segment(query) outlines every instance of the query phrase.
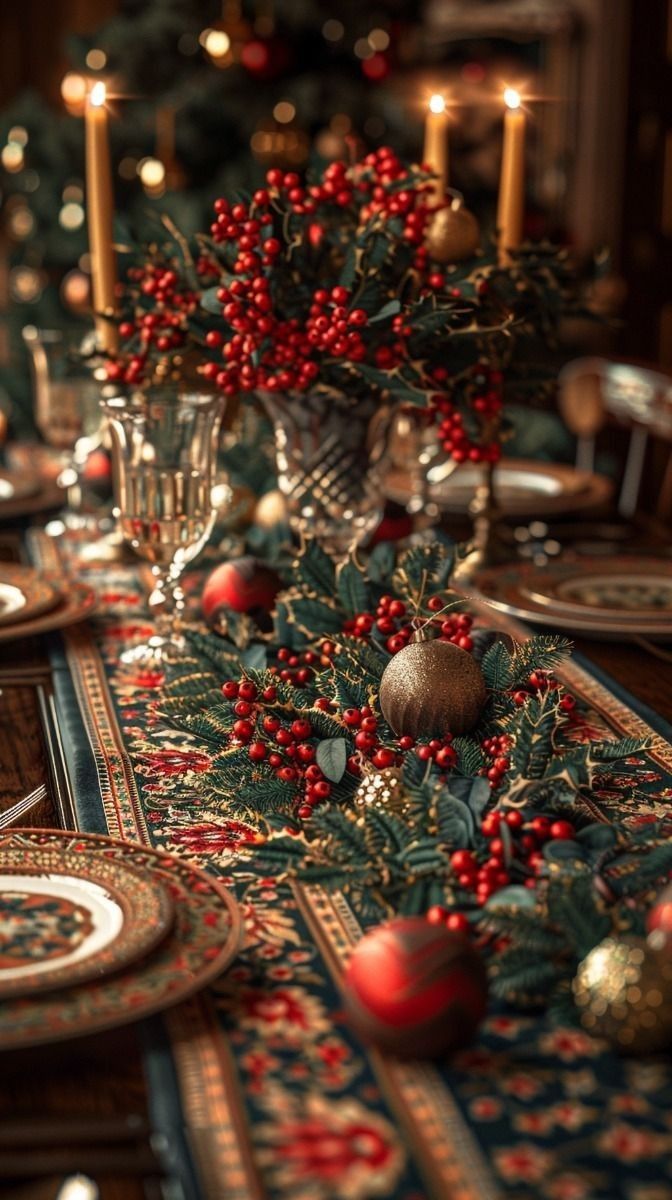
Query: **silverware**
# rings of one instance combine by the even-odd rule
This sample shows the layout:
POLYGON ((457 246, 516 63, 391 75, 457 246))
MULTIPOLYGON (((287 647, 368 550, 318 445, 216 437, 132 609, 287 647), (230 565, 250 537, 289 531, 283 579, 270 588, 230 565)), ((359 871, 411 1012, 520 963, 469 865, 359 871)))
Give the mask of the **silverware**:
POLYGON ((12 825, 27 813, 32 808, 39 803, 47 798, 47 790, 45 784, 40 784, 32 792, 3 812, 0 816, 0 830, 4 829, 12 825))

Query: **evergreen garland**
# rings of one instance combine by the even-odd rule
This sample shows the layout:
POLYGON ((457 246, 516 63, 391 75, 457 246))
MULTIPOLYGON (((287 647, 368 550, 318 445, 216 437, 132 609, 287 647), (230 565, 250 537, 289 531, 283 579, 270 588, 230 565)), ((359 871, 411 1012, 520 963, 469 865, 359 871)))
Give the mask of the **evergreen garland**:
POLYGON ((208 769, 195 775, 192 783, 211 819, 240 819, 258 830, 257 838, 239 848, 253 871, 343 890, 367 920, 425 912, 436 905, 466 915, 490 960, 494 994, 527 1006, 549 1002, 554 1013, 565 1020, 571 1008, 569 984, 579 960, 610 930, 642 932, 642 911, 672 867, 672 848, 664 822, 636 827, 612 816, 592 788, 596 777, 603 784, 612 763, 636 785, 643 745, 632 738, 599 743, 571 741, 573 707, 552 673, 570 653, 564 637, 534 636, 522 645, 487 629, 473 629, 474 649, 488 689, 488 701, 476 730, 453 741, 454 758, 449 768, 418 758, 417 747, 404 753, 377 710, 378 687, 389 653, 375 627, 365 635, 342 632, 361 612, 374 612, 382 594, 406 603, 418 622, 442 619, 428 602, 438 595, 451 612, 464 609, 449 583, 455 548, 441 542, 396 553, 390 545, 376 547, 366 567, 353 557, 337 568, 315 542, 307 542, 288 574, 293 583, 276 600, 274 633, 264 634, 250 618, 235 624, 235 637, 189 632, 189 655, 156 704, 160 720, 197 738, 211 755, 208 769), (280 780, 267 758, 278 745, 263 727, 262 716, 278 716, 285 727, 298 720, 310 721, 309 742, 330 785, 331 795, 302 818, 297 811, 297 780, 280 780), (343 716, 345 709, 368 705, 378 718, 378 746, 395 752, 390 777, 395 799, 386 806, 364 803, 358 789, 373 771, 343 716), (251 762, 249 747, 235 738, 233 704, 222 695, 222 685, 239 680, 254 683, 261 704, 253 738, 265 745, 266 757, 251 762), (460 853, 482 867, 491 853, 494 819, 503 850, 506 879, 483 901, 460 876, 460 853), (570 834, 547 841, 528 859, 520 849, 520 834, 539 821, 570 821, 570 834), (311 677, 300 684, 280 677, 282 645, 302 662, 309 655, 311 677), (485 747, 503 737, 508 747, 508 768, 494 780, 487 775, 492 759, 485 747))

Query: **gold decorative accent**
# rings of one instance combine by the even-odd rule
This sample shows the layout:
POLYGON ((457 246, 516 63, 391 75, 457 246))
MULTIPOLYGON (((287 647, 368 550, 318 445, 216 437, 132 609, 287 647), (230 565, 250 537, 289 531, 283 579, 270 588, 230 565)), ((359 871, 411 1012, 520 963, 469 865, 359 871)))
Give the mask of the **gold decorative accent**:
POLYGON ((584 1028, 595 1036, 605 1038, 613 1048, 625 1054, 638 1054, 661 1051, 672 1044, 672 956, 649 941, 631 935, 622 938, 608 937, 596 946, 581 963, 573 983, 574 996, 584 1028))
POLYGON ((354 800, 356 806, 363 809, 370 808, 376 808, 395 813, 402 814, 407 810, 409 802, 407 796, 404 794, 400 768, 391 767, 378 771, 367 773, 357 789, 354 800))

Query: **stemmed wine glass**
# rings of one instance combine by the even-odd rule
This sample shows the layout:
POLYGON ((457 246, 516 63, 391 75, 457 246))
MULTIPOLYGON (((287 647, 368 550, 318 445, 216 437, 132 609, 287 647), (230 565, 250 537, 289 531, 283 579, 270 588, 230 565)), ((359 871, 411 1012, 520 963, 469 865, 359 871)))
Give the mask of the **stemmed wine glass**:
POLYGON ((63 330, 40 329, 28 324, 22 331, 24 343, 29 353, 33 383, 35 422, 47 446, 60 453, 61 469, 57 481, 67 494, 67 509, 61 516, 62 522, 71 529, 82 529, 90 523, 83 511, 82 474, 90 455, 101 446, 103 418, 100 408, 101 384, 85 363, 72 352, 76 349, 63 330))
POLYGON ((217 447, 226 402, 219 396, 200 393, 186 393, 167 387, 101 400, 101 405, 107 417, 111 441, 115 497, 122 535, 136 553, 151 564, 155 584, 148 602, 158 612, 156 636, 122 654, 122 660, 151 668, 175 659, 185 646, 180 627, 185 602, 179 579, 185 566, 199 554, 211 533, 229 487, 217 473, 217 447))

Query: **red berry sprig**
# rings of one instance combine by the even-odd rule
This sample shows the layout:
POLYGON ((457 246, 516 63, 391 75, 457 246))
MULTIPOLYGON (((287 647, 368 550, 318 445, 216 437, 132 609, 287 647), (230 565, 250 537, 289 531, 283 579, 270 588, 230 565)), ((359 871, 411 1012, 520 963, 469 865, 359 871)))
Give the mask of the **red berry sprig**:
POLYGON ((301 819, 310 818, 313 808, 330 798, 332 787, 315 760, 316 755, 315 734, 309 717, 296 717, 291 722, 283 721, 275 710, 277 706, 277 689, 272 685, 259 693, 256 683, 242 677, 239 681, 229 680, 222 685, 222 693, 232 704, 236 718, 230 734, 230 745, 245 746, 252 763, 266 763, 280 781, 295 784, 296 790, 295 799, 297 814, 301 819))

